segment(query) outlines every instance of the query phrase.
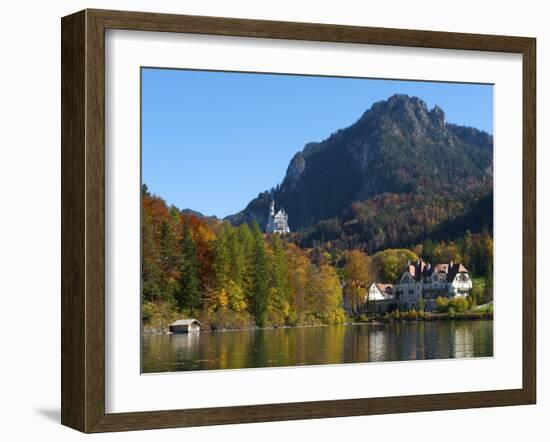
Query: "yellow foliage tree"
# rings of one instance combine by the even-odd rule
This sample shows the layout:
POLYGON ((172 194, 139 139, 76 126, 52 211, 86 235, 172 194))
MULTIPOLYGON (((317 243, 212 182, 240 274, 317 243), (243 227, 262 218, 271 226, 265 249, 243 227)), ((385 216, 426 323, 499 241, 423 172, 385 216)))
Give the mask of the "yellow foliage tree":
POLYGON ((346 262, 344 269, 344 305, 352 312, 356 314, 360 312, 366 293, 367 287, 373 280, 371 272, 371 267, 370 258, 364 253, 359 250, 353 250, 347 253, 346 262))

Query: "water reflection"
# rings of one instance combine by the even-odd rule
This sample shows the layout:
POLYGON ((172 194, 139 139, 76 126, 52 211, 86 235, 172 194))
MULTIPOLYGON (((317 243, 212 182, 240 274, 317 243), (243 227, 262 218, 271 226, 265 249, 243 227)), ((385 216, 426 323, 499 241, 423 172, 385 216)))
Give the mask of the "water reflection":
POLYGON ((493 356, 493 321, 443 321, 437 322, 375 324, 238 331, 187 334, 142 336, 142 369, 144 373, 178 371, 309 365, 366 362, 493 356))

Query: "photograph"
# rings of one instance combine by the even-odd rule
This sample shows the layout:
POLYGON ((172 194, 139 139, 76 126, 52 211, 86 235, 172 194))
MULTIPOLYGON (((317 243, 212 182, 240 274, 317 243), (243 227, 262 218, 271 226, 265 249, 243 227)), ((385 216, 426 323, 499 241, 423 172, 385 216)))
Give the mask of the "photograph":
POLYGON ((493 251, 493 148, 494 84, 473 83, 164 68, 141 66, 141 185, 141 251, 141 341, 141 374, 211 370, 221 370, 493 357, 493 299, 493 251))

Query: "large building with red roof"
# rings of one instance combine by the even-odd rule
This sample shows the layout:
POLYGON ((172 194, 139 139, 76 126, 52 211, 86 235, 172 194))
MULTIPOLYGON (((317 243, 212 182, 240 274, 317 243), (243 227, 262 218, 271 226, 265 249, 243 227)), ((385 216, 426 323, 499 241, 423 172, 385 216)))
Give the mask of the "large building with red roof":
POLYGON ((472 280, 468 271, 461 263, 441 263, 432 265, 420 259, 415 262, 409 262, 405 268, 397 282, 393 285, 389 284, 373 283, 369 289, 366 298, 367 309, 372 312, 384 313, 394 309, 407 310, 418 307, 421 299, 424 305, 425 310, 430 311, 435 310, 435 302, 438 297, 453 298, 468 296, 472 287, 472 280))

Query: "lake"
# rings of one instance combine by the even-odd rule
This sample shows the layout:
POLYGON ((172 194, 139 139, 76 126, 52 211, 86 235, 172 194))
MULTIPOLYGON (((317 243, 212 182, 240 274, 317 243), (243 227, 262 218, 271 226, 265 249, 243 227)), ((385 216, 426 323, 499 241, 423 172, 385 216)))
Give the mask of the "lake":
POLYGON ((152 373, 178 371, 248 368, 351 363, 477 357, 489 357, 493 355, 493 320, 488 320, 474 321, 436 321, 287 328, 208 332, 190 334, 142 335, 142 373, 152 373))

